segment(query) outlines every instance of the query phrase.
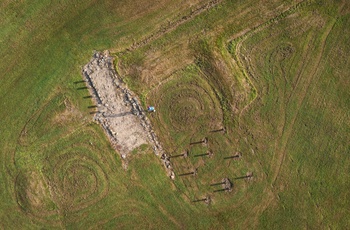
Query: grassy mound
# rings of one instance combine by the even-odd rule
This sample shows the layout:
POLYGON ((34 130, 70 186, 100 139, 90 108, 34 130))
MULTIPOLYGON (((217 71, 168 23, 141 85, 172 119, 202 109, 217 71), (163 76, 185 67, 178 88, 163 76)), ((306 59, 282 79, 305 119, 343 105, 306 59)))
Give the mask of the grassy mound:
POLYGON ((159 86, 154 88, 147 96, 149 103, 159 108, 158 113, 154 114, 155 118, 154 121, 162 130, 164 132, 162 136, 169 132, 171 136, 178 137, 174 140, 171 141, 177 146, 187 139, 187 140, 195 134, 198 136, 211 130, 217 129, 222 126, 222 115, 219 101, 210 85, 206 82, 205 77, 196 66, 189 66, 183 70, 176 73, 169 78, 160 83, 159 86))

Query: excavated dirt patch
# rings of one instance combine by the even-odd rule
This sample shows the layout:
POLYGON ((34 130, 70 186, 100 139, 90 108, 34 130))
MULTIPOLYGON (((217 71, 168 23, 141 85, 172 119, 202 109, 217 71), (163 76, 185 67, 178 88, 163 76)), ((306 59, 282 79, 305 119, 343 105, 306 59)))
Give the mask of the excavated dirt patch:
POLYGON ((113 145, 121 154, 125 155, 140 145, 148 143, 147 136, 143 128, 140 123, 140 120, 132 112, 132 106, 126 101, 124 89, 121 86, 122 82, 117 78, 115 76, 113 69, 113 63, 112 58, 96 52, 93 58, 84 68, 83 72, 89 83, 97 103, 97 112, 93 118, 101 124, 112 141, 113 145))
MULTIPOLYGON (((125 161, 123 166, 127 167, 127 155, 134 149, 143 144, 151 144, 156 155, 163 156, 165 154, 151 126, 150 122, 146 116, 146 112, 142 108, 136 95, 131 91, 127 87, 117 75, 113 65, 113 58, 109 56, 108 51, 103 54, 99 52, 95 52, 90 62, 83 67, 83 76, 85 77, 89 90, 95 101, 97 110, 94 116, 95 121, 101 124, 112 145, 125 161)), ((167 170, 169 176, 174 177, 171 165, 167 160, 162 158, 167 170)))

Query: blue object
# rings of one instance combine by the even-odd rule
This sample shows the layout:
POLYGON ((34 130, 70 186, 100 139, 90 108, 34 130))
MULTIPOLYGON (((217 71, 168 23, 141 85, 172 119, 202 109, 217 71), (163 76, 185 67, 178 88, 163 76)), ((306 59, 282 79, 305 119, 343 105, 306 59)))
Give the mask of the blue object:
POLYGON ((156 109, 152 106, 148 106, 148 111, 150 112, 154 112, 155 110, 156 109))

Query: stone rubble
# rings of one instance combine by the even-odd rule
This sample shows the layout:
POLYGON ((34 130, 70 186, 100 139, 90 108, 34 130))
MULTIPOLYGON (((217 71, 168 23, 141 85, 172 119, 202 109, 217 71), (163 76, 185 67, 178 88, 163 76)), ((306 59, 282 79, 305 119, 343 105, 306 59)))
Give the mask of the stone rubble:
POLYGON ((166 168, 167 173, 170 178, 174 180, 175 176, 169 158, 163 149, 154 131, 148 118, 137 97, 123 82, 118 76, 113 65, 113 59, 108 52, 103 53, 99 52, 95 52, 91 61, 83 67, 82 72, 90 92, 94 99, 97 105, 97 111, 94 116, 94 120, 102 126, 111 143, 112 147, 119 153, 124 161, 124 166, 127 167, 127 155, 134 149, 145 143, 152 143, 154 153, 161 158, 166 168))
POLYGON ((231 182, 229 178, 223 178, 222 183, 223 181, 223 186, 222 184, 223 190, 224 188, 227 192, 231 192, 233 187, 233 183, 231 182))

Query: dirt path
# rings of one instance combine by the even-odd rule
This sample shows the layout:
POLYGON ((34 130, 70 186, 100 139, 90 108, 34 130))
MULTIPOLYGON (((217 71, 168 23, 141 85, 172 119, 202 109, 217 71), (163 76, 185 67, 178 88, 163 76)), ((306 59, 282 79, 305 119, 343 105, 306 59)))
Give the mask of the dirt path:
MULTIPOLYGON (((156 155, 162 156, 165 154, 152 128, 149 120, 146 116, 146 113, 141 106, 139 100, 135 94, 131 92, 117 75, 113 65, 113 58, 109 56, 108 52, 103 53, 96 52, 90 62, 83 67, 83 75, 86 80, 88 88, 95 101, 97 110, 94 116, 94 120, 102 126, 113 147, 121 156, 123 160, 123 167, 127 168, 127 157, 130 152, 143 144, 151 144, 156 155)), ((169 175, 173 177, 171 164, 163 159, 169 175)))

